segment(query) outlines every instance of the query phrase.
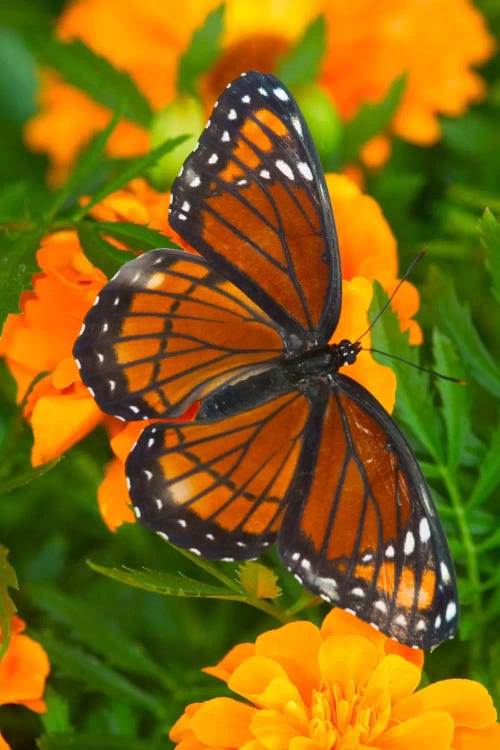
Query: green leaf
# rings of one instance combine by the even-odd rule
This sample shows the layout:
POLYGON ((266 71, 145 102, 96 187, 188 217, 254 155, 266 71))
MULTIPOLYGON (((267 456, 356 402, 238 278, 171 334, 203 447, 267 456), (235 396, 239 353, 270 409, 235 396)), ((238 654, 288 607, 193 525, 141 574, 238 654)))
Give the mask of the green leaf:
POLYGON ((8 314, 20 312, 19 301, 21 292, 31 287, 32 277, 39 269, 36 262, 36 254, 45 231, 40 226, 35 229, 22 233, 0 234, 0 330, 1 330, 8 314))
MULTIPOLYGON (((437 377, 436 384, 441 397, 443 413, 447 439, 446 444, 447 465, 454 471, 461 462, 463 452, 471 429, 470 418, 470 393, 465 383, 456 383, 437 377)), ((461 362, 452 343, 448 337, 435 329, 433 333, 433 349, 436 371, 452 377, 460 378, 464 375, 461 362)))
POLYGON ((224 5, 221 5, 208 14, 202 27, 196 30, 193 34, 189 46, 180 58, 176 86, 178 92, 193 95, 197 95, 197 83, 199 76, 211 67, 219 54, 220 48, 220 38, 223 30, 224 10, 224 5))
POLYGON ((348 162, 356 159, 362 146, 375 136, 383 133, 387 128, 396 112, 405 90, 407 78, 405 73, 396 78, 390 87, 384 100, 376 104, 364 103, 350 122, 346 124, 341 144, 342 162, 348 162))
POLYGON ((124 106, 120 106, 111 118, 107 126, 95 137, 87 148, 81 152, 76 166, 71 173, 68 179, 62 188, 56 194, 53 201, 46 214, 47 221, 52 221, 57 214, 60 208, 70 195, 83 185, 86 178, 94 172, 102 160, 105 147, 111 135, 115 129, 123 113, 124 106))
POLYGON ((77 734, 52 733, 43 735, 37 742, 37 747, 41 750, 151 750, 151 742, 128 738, 122 735, 103 737, 102 733, 96 734, 77 734))
POLYGON ((252 598, 273 599, 281 595, 281 591, 277 583, 277 577, 275 573, 265 565, 252 561, 247 561, 238 567, 238 579, 243 590, 252 598))
POLYGON ((50 686, 45 690, 44 699, 47 705, 47 711, 40 717, 45 734, 65 733, 71 731, 71 723, 69 711, 68 699, 59 694, 50 686))
POLYGON ((111 236, 127 245, 132 251, 143 252, 153 249, 162 248, 182 249, 161 232, 146 226, 125 222, 95 222, 94 225, 98 230, 100 234, 111 236))
POLYGON ((27 485, 43 476, 53 469, 59 462, 61 459, 60 457, 37 467, 30 467, 23 471, 16 471, 15 475, 9 478, 3 479, 0 482, 0 493, 6 494, 20 487, 27 485))
POLYGON ((135 570, 124 567, 119 569, 101 566, 89 561, 88 563, 92 570, 122 583, 159 594, 183 597, 203 597, 221 599, 233 599, 242 600, 242 596, 235 595, 233 591, 221 586, 216 586, 183 576, 176 576, 166 573, 144 570, 135 570))
POLYGON ((467 504, 467 508, 473 508, 482 506, 488 498, 492 496, 500 482, 500 420, 496 426, 492 434, 487 451, 483 454, 480 467, 479 477, 469 497, 467 504))
POLYGON ((126 72, 117 70, 107 59, 97 54, 79 40, 74 40, 68 43, 61 42, 45 30, 34 28, 25 28, 23 36, 26 43, 40 63, 54 69, 69 83, 87 94, 95 101, 113 110, 119 107, 124 102, 124 117, 144 127, 148 127, 152 115, 152 111, 148 101, 138 89, 130 76, 126 72))
POLYGON ((490 210, 486 209, 478 224, 481 240, 486 252, 486 262, 493 281, 492 291, 497 301, 500 302, 500 224, 490 210))
POLYGON ((8 551, 5 547, 0 545, 0 660, 7 649, 11 638, 11 629, 12 617, 17 609, 9 594, 9 588, 19 589, 16 574, 14 569, 7 560, 8 555, 8 551))
MULTIPOLYGON (((375 354, 375 359, 382 364, 391 366, 397 377, 397 413, 436 462, 443 463, 443 450, 439 435, 440 431, 439 421, 435 409, 429 396, 429 376, 408 364, 375 354)), ((417 348, 409 345, 408 336, 400 331, 398 318, 391 308, 387 308, 377 321, 371 332, 374 348, 403 359, 408 363, 417 364, 417 348)), ((383 308, 387 297, 378 283, 374 281, 374 295, 370 311, 370 318, 383 308)))
POLYGON ((100 692, 114 699, 127 701, 134 705, 142 707, 157 716, 162 716, 164 709, 162 701, 155 699, 149 690, 144 690, 137 687, 128 679, 89 652, 64 642, 59 636, 53 636, 47 632, 36 637, 47 650, 51 664, 55 665, 65 674, 77 679, 79 684, 94 692, 100 692))
POLYGON ((88 259, 98 268, 99 268, 106 274, 108 278, 112 278, 123 264, 134 257, 129 252, 119 249, 101 237, 98 225, 90 221, 86 221, 78 223, 77 228, 78 237, 83 250, 88 259))
POLYGON ((71 217, 73 221, 79 221, 97 204, 110 194, 118 190, 135 178, 146 174, 148 169, 160 159, 164 154, 168 153, 175 148, 187 138, 185 134, 176 138, 170 139, 146 155, 142 157, 128 161, 125 167, 119 170, 117 174, 107 181, 106 185, 94 193, 90 200, 86 205, 75 211, 71 217))
POLYGON ((63 594, 50 586, 37 585, 35 591, 40 607, 50 615, 51 621, 57 621, 70 629, 72 636, 104 658, 109 665, 136 675, 157 679, 164 687, 172 689, 175 685, 166 672, 159 667, 156 661, 152 660, 140 645, 121 629, 118 622, 104 618, 98 610, 90 610, 86 602, 63 594))
POLYGON ((433 267, 430 272, 428 278, 434 305, 442 325, 455 344, 462 357, 470 367, 470 375, 486 389, 496 397, 500 397, 500 369, 495 363, 481 340, 477 331, 472 321, 469 309, 460 303, 451 280, 433 267))
POLYGON ((299 86, 318 80, 320 67, 326 48, 326 25, 324 16, 320 15, 308 25, 302 36, 288 53, 280 59, 276 74, 290 87, 299 86))

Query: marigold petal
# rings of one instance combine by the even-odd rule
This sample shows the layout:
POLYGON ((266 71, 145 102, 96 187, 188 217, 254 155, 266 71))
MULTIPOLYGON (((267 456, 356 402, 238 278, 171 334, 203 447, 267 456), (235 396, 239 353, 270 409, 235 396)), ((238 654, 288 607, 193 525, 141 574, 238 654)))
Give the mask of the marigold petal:
POLYGON ((222 697, 209 700, 202 704, 191 718, 190 726, 196 738, 204 744, 213 747, 237 748, 252 738, 250 730, 250 723, 255 714, 257 709, 230 698, 222 697))
POLYGON ((214 667, 207 667, 202 670, 206 673, 222 680, 227 681, 237 667, 244 661, 255 654, 255 644, 251 643, 241 643, 232 648, 214 667))
POLYGON ((346 635, 344 636, 332 636, 326 639, 321 645, 318 657, 322 678, 329 685, 339 684, 347 692, 350 688, 349 686, 353 683, 358 686, 365 687, 378 660, 377 651, 372 642, 363 636, 355 635, 346 635))
POLYGON ((450 750, 454 727, 451 717, 445 711, 428 711, 420 715, 415 716, 389 729, 377 738, 376 747, 382 750, 421 750, 427 746, 433 750, 450 750))
POLYGON ((7 650, 0 663, 0 704, 12 703, 25 705, 40 713, 46 710, 45 703, 40 699, 44 691, 46 679, 50 670, 50 665, 47 655, 42 646, 27 635, 14 633, 11 638, 7 650))
POLYGON ((0 750, 12 750, 10 745, 6 742, 1 733, 0 734, 0 750))
POLYGON ((319 677, 318 652, 321 645, 321 638, 319 629, 310 622, 300 621, 287 624, 278 629, 269 631, 260 635, 256 640, 255 649, 256 655, 267 657, 279 663, 285 670, 291 682, 297 686, 304 701, 309 702, 312 691, 317 685, 319 677))
POLYGON ((299 726, 294 725, 289 718, 279 711, 269 710, 260 710, 253 716, 251 724, 251 730, 258 741, 266 750, 288 750, 293 739, 302 735, 307 729, 307 724, 303 729, 299 726))
POLYGON ((480 729, 473 729, 464 727, 460 727, 455 730, 453 741, 453 750, 476 750, 480 747, 480 750, 497 750, 500 746, 500 724, 496 723, 491 726, 480 729))
POLYGON ((387 691, 393 704, 397 703, 410 694, 417 688, 421 678, 421 672, 419 668, 398 655, 392 654, 381 659, 374 669, 369 678, 361 704, 368 706, 376 701, 378 694, 383 691, 387 691))
POLYGON ((284 668, 275 660, 259 656, 250 656, 234 670, 228 681, 228 686, 235 692, 246 697, 254 703, 261 703, 261 696, 268 686, 274 679, 279 678, 289 682, 287 674, 284 668))
POLYGON ((131 502, 127 486, 124 463, 119 459, 115 458, 106 465, 104 477, 99 486, 97 491, 97 495, 99 510, 104 521, 108 528, 113 532, 124 523, 135 523, 135 516, 131 506, 131 502))
POLYGON ((456 725, 477 729, 491 725, 496 719, 496 711, 491 697, 484 686, 477 682, 465 679, 448 679, 431 684, 403 700, 394 709, 394 718, 399 721, 403 721, 412 715, 420 714, 433 709, 447 711, 453 719, 456 725))
POLYGON ((102 413, 90 395, 66 395, 43 397, 38 400, 34 406, 30 420, 34 435, 34 443, 31 457, 33 466, 37 466, 58 457, 95 428, 102 418, 102 413))

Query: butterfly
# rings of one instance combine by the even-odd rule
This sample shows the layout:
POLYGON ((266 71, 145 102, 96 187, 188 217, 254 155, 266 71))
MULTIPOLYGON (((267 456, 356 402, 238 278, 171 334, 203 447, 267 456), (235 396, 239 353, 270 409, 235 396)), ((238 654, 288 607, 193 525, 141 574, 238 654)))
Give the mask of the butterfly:
POLYGON ((351 612, 402 643, 427 649, 454 635, 458 622, 458 603, 454 567, 439 518, 415 456, 393 419, 367 390, 339 370, 355 361, 362 347, 359 342, 328 343, 338 323, 341 307, 341 267, 334 219, 321 165, 307 126, 289 90, 274 76, 250 71, 229 84, 217 103, 198 143, 172 186, 169 224, 198 254, 172 249, 151 250, 125 264, 101 292, 87 316, 73 351, 83 379, 102 410, 125 420, 180 418, 192 403, 202 402, 194 420, 174 422, 158 421, 146 426, 125 463, 129 492, 139 521, 172 543, 214 560, 254 560, 276 541, 282 562, 308 590, 351 612))

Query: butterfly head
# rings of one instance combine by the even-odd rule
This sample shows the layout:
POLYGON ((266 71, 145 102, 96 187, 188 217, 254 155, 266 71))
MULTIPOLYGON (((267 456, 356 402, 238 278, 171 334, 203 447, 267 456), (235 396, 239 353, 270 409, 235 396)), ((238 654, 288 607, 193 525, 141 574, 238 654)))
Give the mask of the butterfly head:
POLYGON ((342 366, 353 364, 362 348, 360 341, 352 342, 346 339, 343 339, 337 344, 332 345, 331 348, 335 353, 338 364, 337 365, 338 369, 342 366))

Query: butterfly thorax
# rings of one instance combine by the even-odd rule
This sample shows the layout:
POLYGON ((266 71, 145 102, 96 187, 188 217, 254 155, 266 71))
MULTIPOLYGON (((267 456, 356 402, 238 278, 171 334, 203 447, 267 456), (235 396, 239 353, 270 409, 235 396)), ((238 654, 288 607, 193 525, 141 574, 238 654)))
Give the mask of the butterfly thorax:
POLYGON ((354 363, 361 348, 361 344, 344 339, 337 344, 333 344, 315 347, 302 354, 289 358, 283 363, 283 368, 289 381, 295 386, 299 385, 302 381, 312 377, 320 377, 335 373, 343 366, 354 363))

